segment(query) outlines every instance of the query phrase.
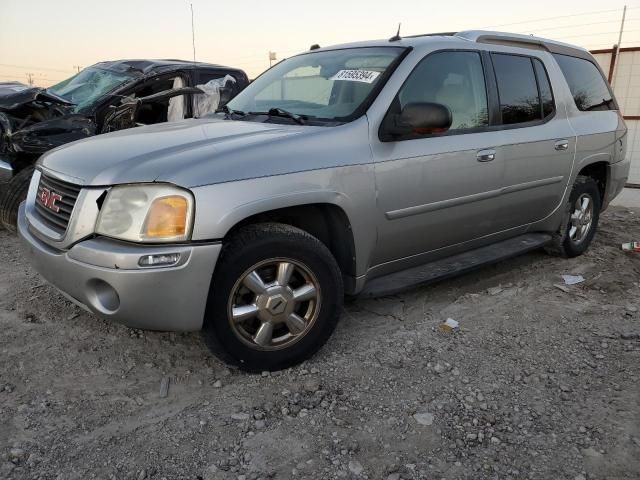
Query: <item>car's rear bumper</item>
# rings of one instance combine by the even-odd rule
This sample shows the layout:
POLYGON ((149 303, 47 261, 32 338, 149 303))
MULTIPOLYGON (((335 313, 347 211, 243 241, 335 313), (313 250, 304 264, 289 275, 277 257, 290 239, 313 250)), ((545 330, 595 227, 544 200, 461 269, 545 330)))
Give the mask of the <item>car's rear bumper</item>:
POLYGON ((104 238, 95 238, 81 241, 67 251, 56 250, 33 235, 26 217, 24 202, 20 207, 18 219, 18 232, 26 245, 28 257, 36 270, 70 300, 89 311, 101 317, 114 320, 131 327, 155 330, 189 331, 201 329, 211 280, 221 247, 221 243, 190 245, 150 246, 129 244, 104 238), (180 253, 180 259, 175 267, 141 267, 137 264, 141 256, 163 253, 180 253))
POLYGON ((628 179, 630 168, 630 161, 625 160, 609 165, 608 172, 608 183, 603 204, 603 209, 607 207, 612 200, 620 193, 626 184, 628 179))

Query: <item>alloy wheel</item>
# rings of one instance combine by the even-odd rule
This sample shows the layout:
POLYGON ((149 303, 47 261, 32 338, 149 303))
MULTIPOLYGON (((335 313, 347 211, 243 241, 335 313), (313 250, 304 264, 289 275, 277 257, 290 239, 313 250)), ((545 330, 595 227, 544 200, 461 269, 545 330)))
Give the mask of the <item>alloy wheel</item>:
POLYGON ((589 194, 584 193, 579 196, 574 205, 574 210, 570 218, 569 237, 572 242, 576 245, 582 243, 589 233, 593 223, 593 214, 594 204, 593 200, 589 194))
POLYGON ((318 317, 321 301, 321 290, 317 278, 309 268, 300 262, 286 258, 274 258, 257 263, 245 271, 236 282, 231 292, 228 305, 228 318, 233 332, 243 343, 257 350, 276 350, 289 347, 301 339, 311 328, 318 317))

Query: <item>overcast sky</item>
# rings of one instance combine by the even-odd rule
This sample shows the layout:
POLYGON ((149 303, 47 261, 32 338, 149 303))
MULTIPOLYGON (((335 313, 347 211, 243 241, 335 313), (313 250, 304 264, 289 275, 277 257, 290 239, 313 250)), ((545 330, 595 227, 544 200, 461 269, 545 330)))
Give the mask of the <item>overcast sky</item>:
MULTIPOLYGON (((344 42, 393 36, 400 21, 404 35, 492 27, 499 30, 538 34, 591 48, 604 48, 616 42, 623 4, 630 6, 623 44, 640 46, 640 0, 628 1, 579 0, 561 1, 460 1, 434 2, 423 0, 268 0, 192 0, 195 16, 196 55, 197 60, 242 67, 253 77, 269 66, 268 51, 275 51, 279 59, 308 48, 311 44, 318 43, 324 46, 344 42)), ((188 0, 0 0, 0 81, 15 79, 24 81, 28 72, 34 73, 36 83, 47 85, 71 76, 76 65, 84 67, 99 61, 126 58, 192 58, 191 15, 188 0)))

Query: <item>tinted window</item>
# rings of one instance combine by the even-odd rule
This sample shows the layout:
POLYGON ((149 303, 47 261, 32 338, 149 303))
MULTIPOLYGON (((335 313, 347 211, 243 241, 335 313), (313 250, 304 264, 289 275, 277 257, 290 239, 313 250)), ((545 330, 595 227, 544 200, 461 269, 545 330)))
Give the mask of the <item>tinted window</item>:
POLYGON ((540 120, 542 117, 537 85, 532 63, 530 57, 500 54, 492 54, 496 77, 503 124, 514 124, 540 120))
POLYGON ((559 54, 553 54, 558 63, 566 79, 575 102, 578 109, 582 111, 603 110, 616 109, 610 92, 601 73, 594 64, 587 60, 559 54))
POLYGON ((401 109, 409 103, 420 102, 432 102, 446 105, 452 112, 452 124, 450 130, 459 130, 488 126, 488 118, 487 97, 482 64, 480 55, 476 52, 439 52, 428 56, 415 68, 398 94, 401 109))
POLYGON ((545 118, 554 112, 554 103, 552 91, 547 73, 541 61, 536 59, 533 59, 534 66, 540 94, 543 116, 545 118))

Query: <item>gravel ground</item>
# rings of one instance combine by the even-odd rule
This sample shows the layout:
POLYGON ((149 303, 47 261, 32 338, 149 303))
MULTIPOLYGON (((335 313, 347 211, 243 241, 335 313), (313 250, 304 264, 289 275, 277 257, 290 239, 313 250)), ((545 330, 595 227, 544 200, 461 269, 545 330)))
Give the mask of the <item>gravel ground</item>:
POLYGON ((333 478, 408 479, 640 479, 640 256, 621 252, 619 243, 640 238, 640 211, 617 207, 604 214, 595 243, 586 255, 569 261, 536 252, 448 281, 395 296, 347 304, 339 327, 327 346, 309 362, 287 371, 254 375, 231 369, 209 355, 198 334, 157 333, 134 330, 92 317, 68 302, 38 276, 22 258, 17 238, 0 230, 0 478, 7 479, 329 479, 333 478), (437 326, 449 317, 461 322, 459 330, 442 334, 437 326), (561 274, 584 275, 585 283, 565 287, 561 274))

